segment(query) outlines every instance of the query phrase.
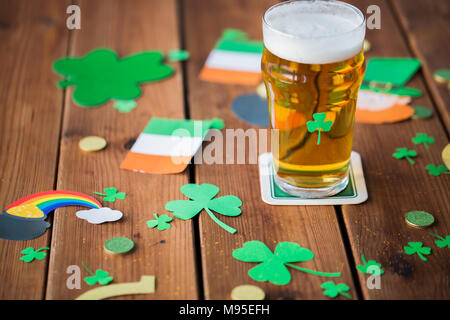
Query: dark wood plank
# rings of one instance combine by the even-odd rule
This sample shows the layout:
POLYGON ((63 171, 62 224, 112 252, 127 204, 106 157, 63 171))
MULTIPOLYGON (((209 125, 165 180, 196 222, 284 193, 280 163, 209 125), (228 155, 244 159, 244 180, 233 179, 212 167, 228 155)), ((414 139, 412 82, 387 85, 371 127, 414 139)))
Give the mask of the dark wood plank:
POLYGON ((430 92, 448 132, 450 127, 450 117, 449 113, 450 97, 450 91, 447 85, 438 83, 434 80, 433 75, 436 70, 443 69, 449 69, 450 43, 447 39, 450 39, 449 17, 450 15, 450 2, 446 0, 425 1, 415 0, 398 0, 396 1, 391 1, 401 24, 405 31, 409 45, 415 56, 421 59, 423 74, 430 92))
MULTIPOLYGON (((62 92, 56 88, 55 82, 57 77, 52 71, 51 65, 54 59, 66 53, 68 41, 68 31, 65 26, 65 12, 69 1, 0 1, 0 116, 0 209, 19 199, 32 193, 54 189, 62 106, 62 92)), ((42 299, 45 293, 45 284, 48 260, 26 263, 20 260, 20 251, 30 246, 37 248, 49 246, 51 232, 36 239, 27 241, 14 241, 0 240, 0 256, 3 264, 0 270, 0 299, 42 299)))
MULTIPOLYGON (((269 206, 261 200, 257 165, 210 165, 204 164, 195 166, 196 176, 196 183, 213 183, 221 188, 219 195, 234 194, 243 200, 242 215, 237 218, 220 216, 221 220, 237 229, 237 233, 232 235, 221 229, 205 213, 200 216, 200 233, 202 252, 203 277, 206 299, 230 299, 230 292, 236 286, 242 284, 254 284, 263 288, 269 299, 324 299, 320 285, 331 278, 317 277, 293 270, 291 284, 284 286, 277 286, 272 284, 255 282, 246 273, 253 265, 232 259, 232 250, 241 247, 245 241, 256 240, 263 241, 273 250, 279 241, 292 241, 312 250, 316 256, 313 261, 302 263, 304 267, 330 272, 341 271, 343 276, 332 280, 346 283, 350 286, 353 297, 357 297, 333 206, 308 207, 304 206, 269 206)), ((207 56, 224 28, 237 28, 246 31, 252 38, 262 39, 261 15, 274 1, 244 1, 230 0, 212 1, 190 0, 184 2, 184 29, 187 49, 192 54, 187 70, 190 112, 193 119, 201 119, 215 117, 224 118, 227 129, 252 128, 239 120, 233 115, 230 107, 232 100, 240 94, 255 92, 255 87, 216 84, 200 81, 198 75, 207 56)))
MULTIPOLYGON (((436 114, 430 120, 410 120, 399 123, 378 125, 358 124, 355 128, 354 149, 361 154, 369 196, 368 202, 355 206, 343 206, 343 213, 354 255, 358 264, 362 264, 360 255, 365 254, 366 259, 372 259, 381 263, 385 271, 381 279, 381 290, 370 290, 365 286, 366 276, 358 272, 365 299, 448 299, 450 295, 449 277, 450 273, 448 262, 450 258, 449 249, 438 249, 434 243, 435 239, 426 233, 431 232, 441 235, 447 235, 450 225, 448 211, 450 207, 449 186, 450 178, 447 174, 437 177, 429 176, 424 166, 432 163, 437 165, 442 163, 440 155, 442 149, 448 142, 445 132, 436 114), (405 213, 413 210, 422 210, 432 213, 438 221, 427 230, 419 230, 407 226, 404 220, 405 213), (402 248, 410 241, 422 241, 424 245, 432 248, 432 253, 425 263, 416 256, 407 256, 402 248), (396 160, 391 156, 397 146, 416 150, 419 154, 415 165, 411 165, 405 160, 396 160), (419 146, 412 143, 411 139, 418 132, 423 132, 435 138, 435 142, 427 151, 423 145, 419 146)), ((408 48, 395 17, 385 1, 362 0, 353 2, 363 11, 371 4, 379 5, 382 13, 382 21, 381 30, 368 30, 367 37, 372 44, 372 50, 367 53, 367 58, 375 56, 409 56, 408 48)), ((434 108, 425 86, 423 76, 419 73, 414 76, 409 85, 424 91, 424 96, 414 100, 413 104, 424 105, 434 108)))
MULTIPOLYGON (((129 113, 121 114, 113 108, 111 103, 92 109, 81 108, 73 103, 70 89, 66 101, 57 189, 74 190, 90 194, 95 191, 102 191, 104 187, 114 187, 128 193, 126 199, 103 204, 124 212, 125 217, 120 222, 92 225, 75 217, 75 208, 63 208, 56 211, 52 243, 53 251, 50 264, 47 299, 71 299, 92 288, 82 282, 82 290, 68 290, 65 285, 67 277, 66 268, 70 265, 81 265, 82 261, 92 269, 101 268, 111 273, 116 283, 140 281, 141 275, 156 275, 156 294, 120 297, 126 299, 196 299, 198 295, 194 257, 192 222, 175 221, 171 229, 162 232, 147 228, 146 221, 153 218, 153 212, 164 213, 165 202, 181 197, 178 189, 188 181, 187 173, 175 175, 152 175, 120 170, 119 166, 128 151, 123 147, 129 140, 138 136, 152 116, 183 118, 182 74, 179 65, 175 65, 177 73, 169 79, 144 86, 142 96, 137 100, 138 108, 129 113), (108 256, 103 249, 104 241, 115 236, 127 236, 135 241, 136 247, 133 252, 125 256, 108 256), (106 150, 89 154, 81 152, 78 148, 79 139, 88 135, 99 135, 105 137, 109 144, 106 150)), ((80 56, 97 47, 109 47, 115 49, 122 57, 143 50, 169 50, 179 47, 176 1, 143 0, 125 1, 116 0, 92 1, 79 1, 83 14, 81 31, 75 31, 70 54, 80 56)), ((83 277, 88 275, 82 270, 83 277)))

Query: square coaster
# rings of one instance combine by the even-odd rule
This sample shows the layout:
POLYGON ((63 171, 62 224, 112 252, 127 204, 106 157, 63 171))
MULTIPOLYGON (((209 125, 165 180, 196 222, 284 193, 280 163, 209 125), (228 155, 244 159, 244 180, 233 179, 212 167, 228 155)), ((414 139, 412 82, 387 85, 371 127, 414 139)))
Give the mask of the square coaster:
POLYGON ((351 156, 351 160, 349 170, 349 185, 342 191, 336 195, 324 198, 312 199, 299 198, 288 194, 281 190, 276 184, 274 180, 274 171, 271 153, 264 153, 259 156, 259 167, 261 191, 262 200, 267 203, 273 205, 330 205, 353 204, 358 204, 367 200, 368 196, 364 178, 361 160, 359 153, 352 151, 351 156))

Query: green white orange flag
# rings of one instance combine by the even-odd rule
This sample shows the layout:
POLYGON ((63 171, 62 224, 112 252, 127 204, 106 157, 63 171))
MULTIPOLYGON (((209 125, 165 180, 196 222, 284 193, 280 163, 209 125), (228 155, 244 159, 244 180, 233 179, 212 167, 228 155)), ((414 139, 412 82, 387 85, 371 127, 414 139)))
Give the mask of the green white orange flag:
POLYGON ((209 129, 222 129, 224 126, 223 120, 217 118, 209 120, 178 120, 162 118, 152 118, 138 138, 129 152, 121 164, 120 168, 139 172, 163 174, 176 173, 182 172, 187 166, 201 145, 209 129))

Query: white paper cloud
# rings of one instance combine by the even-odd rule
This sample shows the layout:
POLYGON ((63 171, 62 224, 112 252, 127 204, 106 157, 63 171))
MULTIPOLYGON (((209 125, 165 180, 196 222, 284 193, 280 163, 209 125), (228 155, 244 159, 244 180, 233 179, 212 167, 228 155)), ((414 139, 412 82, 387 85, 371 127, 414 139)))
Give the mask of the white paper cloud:
POLYGON ((121 211, 116 210, 112 210, 112 209, 107 207, 103 207, 99 209, 81 210, 76 212, 76 216, 81 219, 87 220, 89 223, 96 224, 100 224, 105 222, 109 222, 116 221, 122 218, 123 215, 121 211))

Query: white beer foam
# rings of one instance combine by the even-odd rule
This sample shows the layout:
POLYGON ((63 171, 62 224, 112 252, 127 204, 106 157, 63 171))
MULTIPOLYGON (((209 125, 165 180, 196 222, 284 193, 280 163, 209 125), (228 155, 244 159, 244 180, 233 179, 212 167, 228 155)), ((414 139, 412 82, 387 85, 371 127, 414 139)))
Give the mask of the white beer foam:
POLYGON ((337 1, 316 1, 293 1, 274 6, 265 13, 263 27, 264 45, 271 52, 281 58, 301 63, 312 64, 321 64, 342 61, 358 54, 362 49, 365 33, 365 20, 361 12, 353 6, 337 1))

